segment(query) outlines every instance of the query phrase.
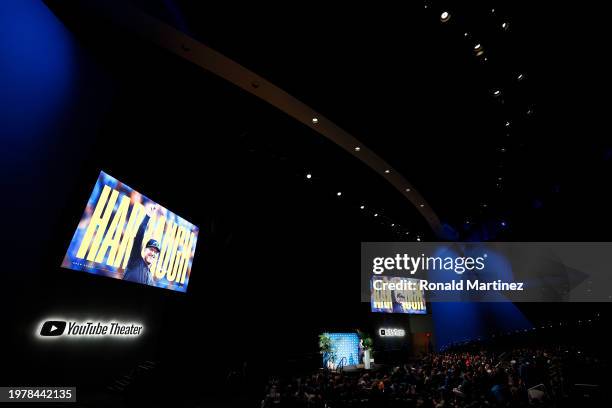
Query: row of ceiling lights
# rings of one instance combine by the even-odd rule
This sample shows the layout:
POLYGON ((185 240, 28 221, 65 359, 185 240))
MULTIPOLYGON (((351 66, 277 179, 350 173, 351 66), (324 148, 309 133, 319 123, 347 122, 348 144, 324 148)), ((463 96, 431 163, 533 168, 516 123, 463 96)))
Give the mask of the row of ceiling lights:
MULTIPOLYGON (((319 123, 319 119, 315 117, 311 119, 313 124, 317 124, 319 123)), ((360 152, 361 151, 361 147, 359 146, 355 146, 354 149, 356 152, 360 152)), ((390 174, 392 170, 388 169, 384 169, 384 174, 390 174)), ((410 188, 406 188, 405 191, 407 192, 411 192, 411 190, 410 188)), ((419 206, 420 208, 424 208, 425 205, 424 204, 420 204, 419 206)), ((308 176, 312 176, 309 174, 308 173, 307 178, 311 178, 308 176)))
MULTIPOLYGON (((477 57, 483 57, 483 61, 487 61, 487 57, 484 54, 484 49, 481 43, 476 41, 473 45, 473 51, 477 57)), ((440 23, 448 23, 451 18, 451 13, 445 10, 440 13, 440 23)), ((502 94, 502 90, 498 88, 493 88, 491 92, 494 98, 501 100, 503 104, 502 94)), ((496 180, 496 187, 500 190, 503 186, 504 178, 500 176, 496 180)), ((510 25, 508 21, 503 21, 500 26, 503 31, 508 31, 510 25)), ((519 82, 523 81, 525 77, 524 73, 518 73, 515 78, 519 82)), ((506 153, 508 149, 504 146, 500 146, 498 150, 502 153, 506 153)), ((507 222, 503 220, 498 223, 503 228, 507 228, 507 222)), ((507 129, 509 129, 511 125, 511 120, 506 120, 504 124, 507 129)), ((480 208, 484 209, 488 207, 487 203, 482 203, 480 208)), ((531 115, 533 112, 530 107, 527 111, 527 115, 531 115)), ((465 32, 463 37, 468 38, 470 37, 469 32, 465 32)), ((430 7, 429 2, 425 2, 425 7, 426 9, 430 7)), ((464 223, 470 225, 470 220, 469 217, 464 223)), ((495 16, 495 9, 491 9, 491 14, 495 16)), ((503 168, 503 163, 500 163, 499 168, 503 168)))
MULTIPOLYGON (((473 46, 473 49, 476 56, 479 57, 484 55, 484 48, 480 42, 476 42, 473 46)), ((449 22, 451 18, 450 12, 446 11, 442 11, 440 15, 440 20, 443 24, 449 22)), ((493 89, 492 92, 493 96, 497 98, 502 96, 502 89, 493 89)), ((498 188, 502 188, 503 177, 497 177, 496 184, 498 188)), ((509 23, 505 21, 501 24, 501 28, 505 31, 507 31, 509 27, 509 23)), ((525 76, 523 73, 519 73, 516 78, 519 81, 524 80, 525 76)), ((317 117, 313 117, 311 122, 315 125, 319 123, 319 119, 317 117)), ((505 228, 507 225, 507 221, 500 221, 500 225, 505 228)), ((508 119, 505 123, 505 127, 508 128, 512 125, 508 119)), ((500 149, 500 152, 504 153, 508 150, 503 145, 500 149)), ((488 208, 488 204, 483 202, 480 206, 484 209, 488 208)), ((360 146, 355 146, 354 151, 358 152, 362 151, 360 146)), ((384 174, 389 174, 392 172, 388 169, 384 169, 384 174)), ((306 176, 307 180, 312 178, 312 174, 308 173, 306 176)), ((339 191, 335 194, 339 197, 342 197, 342 192, 339 191)), ((465 31, 464 36, 469 38, 469 33, 465 31)), ((375 212, 373 216, 378 218, 379 214, 375 212)), ((395 223, 391 221, 390 226, 395 227, 395 223)), ((466 224, 470 224, 470 220, 466 218, 466 224)), ((361 204, 360 209, 364 210, 365 206, 361 204)), ((424 209, 424 204, 420 204, 419 207, 424 209)), ((420 241, 420 237, 418 235, 415 240, 420 241)), ((430 7, 426 2, 425 7, 426 8, 430 7)), ((496 11, 492 9, 491 11, 493 15, 496 11)), ((410 187, 405 190, 410 193, 410 187)), ((529 109, 528 114, 532 113, 531 109, 529 109)), ((487 59, 485 56, 484 58, 485 62, 487 59)))
MULTIPOLYGON (((405 230, 405 228, 395 222, 391 220, 387 220, 389 221, 384 224, 394 229, 395 233, 406 235, 411 235, 410 231, 405 230)), ((306 173, 305 178, 308 180, 312 180, 313 176, 312 173, 306 173)), ((379 212, 374 211, 372 214, 374 218, 380 218, 381 216, 379 212)), ((421 234, 415 234, 415 241, 420 242, 421 240, 421 234)), ((359 209, 363 211, 367 209, 365 204, 360 204, 359 209)), ((337 197, 343 197, 343 191, 337 191, 336 194, 337 197)), ((419 206, 424 207, 424 203, 419 206)), ((410 191, 410 188, 405 190, 410 191)))
MULTIPOLYGON (((315 117, 314 116, 311 120, 314 125, 317 125, 319 122, 319 118, 315 117)), ((354 151, 358 152, 362 151, 360 146, 355 146, 354 151)), ((391 173, 391 169, 384 169, 384 174, 388 174, 387 175, 391 173)), ((312 174, 308 173, 306 176, 307 180, 312 178, 312 174)), ((418 234, 415 238, 417 242, 421 240, 419 235, 418 234)), ((418 205, 420 208, 424 208, 426 206, 422 203, 418 205)), ((335 194, 339 197, 342 196, 342 192, 338 192, 335 194)), ((397 225, 393 222, 391 222, 389 226, 394 227, 397 225)), ((411 191, 410 187, 405 189, 406 193, 411 191)), ((365 209, 365 205, 361 205, 359 209, 365 209)), ((378 217, 378 213, 374 213, 374 217, 378 217)), ((404 235, 408 235, 411 233, 407 231, 404 235)))

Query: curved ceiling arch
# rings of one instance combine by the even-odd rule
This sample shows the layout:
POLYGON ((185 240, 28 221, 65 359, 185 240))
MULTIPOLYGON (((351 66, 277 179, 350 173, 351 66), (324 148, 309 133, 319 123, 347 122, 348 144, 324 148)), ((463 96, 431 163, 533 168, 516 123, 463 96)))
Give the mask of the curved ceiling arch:
POLYGON ((376 172, 388 182, 413 205, 424 218, 437 236, 443 237, 442 225, 437 215, 421 194, 398 172, 380 156, 363 144, 359 140, 313 109, 274 84, 227 57, 165 23, 127 4, 114 1, 84 0, 79 5, 85 6, 86 10, 109 18, 115 23, 135 33, 141 37, 222 78, 263 100, 330 140, 376 172))

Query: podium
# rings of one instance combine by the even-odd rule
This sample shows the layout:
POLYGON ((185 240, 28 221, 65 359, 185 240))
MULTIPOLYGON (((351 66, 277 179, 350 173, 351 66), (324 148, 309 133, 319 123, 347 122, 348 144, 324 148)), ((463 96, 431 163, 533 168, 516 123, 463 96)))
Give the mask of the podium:
POLYGON ((364 363, 364 367, 366 370, 370 370, 371 368, 371 366, 374 361, 371 357, 371 351, 370 349, 366 349, 365 351, 364 349, 364 355, 363 359, 364 363))

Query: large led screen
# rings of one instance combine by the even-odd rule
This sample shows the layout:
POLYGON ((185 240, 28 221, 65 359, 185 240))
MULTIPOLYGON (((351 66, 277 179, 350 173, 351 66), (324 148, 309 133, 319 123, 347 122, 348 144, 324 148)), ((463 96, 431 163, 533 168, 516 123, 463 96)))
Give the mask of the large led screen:
POLYGON ((360 364, 359 351, 359 336, 355 333, 325 333, 331 339, 332 355, 331 357, 328 353, 323 355, 323 366, 325 367, 334 368, 342 366, 350 366, 360 364))
POLYGON ((182 292, 186 292, 191 271, 199 228, 109 175, 101 171, 61 266, 66 268, 182 292))
POLYGON ((418 288, 418 280, 409 278, 384 276, 373 276, 370 281, 371 297, 371 312, 390 313, 421 314, 426 314, 426 304, 423 291, 418 288), (409 283, 415 288, 411 289, 409 283))

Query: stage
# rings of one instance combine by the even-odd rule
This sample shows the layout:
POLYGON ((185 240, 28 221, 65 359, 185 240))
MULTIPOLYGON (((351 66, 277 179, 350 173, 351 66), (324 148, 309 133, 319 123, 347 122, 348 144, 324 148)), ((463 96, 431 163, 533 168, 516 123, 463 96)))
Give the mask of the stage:
MULTIPOLYGON (((375 372, 386 366, 383 364, 378 364, 372 363, 370 369, 365 369, 364 364, 350 365, 345 366, 338 368, 334 370, 330 370, 330 372, 339 373, 360 373, 375 372)), ((323 367, 319 370, 325 370, 323 367)))

